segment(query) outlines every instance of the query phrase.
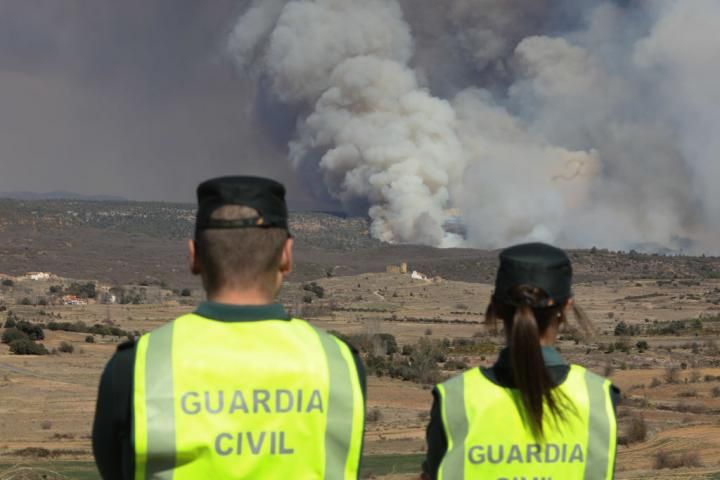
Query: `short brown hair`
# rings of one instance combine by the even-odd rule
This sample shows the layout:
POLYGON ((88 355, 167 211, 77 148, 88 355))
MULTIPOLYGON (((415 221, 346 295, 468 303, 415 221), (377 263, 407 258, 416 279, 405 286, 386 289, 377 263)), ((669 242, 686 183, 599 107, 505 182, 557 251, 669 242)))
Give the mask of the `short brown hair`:
MULTIPOLYGON (((288 232, 281 228, 242 228, 238 229, 208 229, 199 231, 196 235, 196 249, 198 258, 202 267, 204 286, 210 292, 215 291, 222 287, 245 288, 255 286, 262 286, 277 269, 279 265, 283 248, 288 237, 288 232)), ((213 212, 212 218, 220 220, 238 220, 257 217, 258 213, 255 209, 236 205, 226 205, 213 212)))

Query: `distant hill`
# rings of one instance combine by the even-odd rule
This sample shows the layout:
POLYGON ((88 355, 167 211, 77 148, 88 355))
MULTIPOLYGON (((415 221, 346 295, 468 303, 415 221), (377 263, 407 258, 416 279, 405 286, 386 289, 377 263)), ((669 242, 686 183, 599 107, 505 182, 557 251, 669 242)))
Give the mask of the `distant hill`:
MULTIPOLYGON (((192 236, 195 217, 195 205, 118 201, 48 200, 0 200, 0 273, 15 275, 33 271, 49 271, 65 277, 116 283, 164 282, 174 287, 197 286, 197 280, 187 273, 186 240, 192 236)), ((291 280, 304 281, 331 275, 351 275, 385 271, 387 265, 407 262, 410 270, 454 280, 491 283, 497 266, 497 252, 473 249, 439 249, 425 246, 384 244, 370 237, 367 218, 346 218, 333 214, 313 212, 292 212, 290 222, 296 243, 295 268, 291 280)), ((577 281, 601 281, 609 279, 651 278, 672 280, 707 278, 720 278, 720 258, 702 257, 650 255, 634 252, 626 253, 594 250, 572 252, 577 281)))
POLYGON ((0 198, 6 199, 23 200, 73 200, 96 201, 127 201, 127 199, 118 196, 98 195, 88 195, 71 192, 61 191, 46 192, 44 193, 19 191, 20 192, 0 192, 0 198))

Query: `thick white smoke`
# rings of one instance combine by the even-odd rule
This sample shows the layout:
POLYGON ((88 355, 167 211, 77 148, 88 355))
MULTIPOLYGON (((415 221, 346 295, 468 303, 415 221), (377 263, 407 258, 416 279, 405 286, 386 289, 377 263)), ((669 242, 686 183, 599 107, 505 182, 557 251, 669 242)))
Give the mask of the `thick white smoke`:
MULTIPOLYGON (((688 248, 686 237, 702 242, 703 235, 718 234, 719 197, 712 185, 720 176, 720 163, 711 159, 716 141, 710 133, 718 128, 717 100, 720 71, 717 60, 720 43, 711 26, 720 20, 719 3, 711 1, 683 3, 669 0, 641 6, 631 12, 611 2, 589 2, 584 25, 562 35, 528 36, 519 41, 506 65, 510 65, 512 80, 497 100, 510 110, 526 134, 539 141, 530 151, 517 148, 528 143, 513 138, 504 156, 488 156, 472 166, 466 178, 475 183, 487 182, 487 176, 513 162, 527 167, 514 173, 502 173, 489 183, 520 187, 505 191, 513 199, 492 204, 469 188, 461 202, 465 213, 482 204, 469 219, 473 243, 494 246, 531 238, 550 240, 571 246, 648 247, 688 248), (549 179, 558 178, 552 166, 539 178, 531 172, 547 157, 547 145, 574 150, 577 162, 595 166, 582 172, 594 174, 548 185, 549 179), (524 185, 526 172, 533 174, 531 185, 524 185), (574 184, 572 195, 562 191, 568 184, 574 184), (595 162, 581 159, 584 153, 595 162)), ((712 243, 695 245, 697 249, 709 251, 720 249, 717 239, 712 243)), ((474 129, 489 119, 475 116, 468 121, 474 129)), ((471 157, 479 157, 473 144, 465 143, 471 157)), ((490 134, 477 130, 476 135, 493 139, 490 134)), ((557 163, 564 153, 558 151, 553 156, 557 163)), ((507 36, 515 39, 514 29, 507 36)), ((502 32, 501 24, 494 32, 502 32)))
POLYGON ((459 208, 468 229, 466 244, 491 248, 525 240, 542 240, 574 247, 665 248, 720 252, 720 163, 717 159, 720 142, 720 37, 714 32, 720 21, 720 3, 715 0, 632 2, 604 0, 540 0, 530 3, 517 0, 449 0, 443 9, 433 0, 401 0, 411 24, 418 21, 420 55, 414 55, 411 31, 396 0, 286 0, 256 2, 239 21, 230 45, 239 63, 266 78, 279 98, 307 108, 289 150, 292 163, 302 171, 316 172, 329 192, 349 210, 370 213, 373 235, 386 241, 452 246, 457 239, 442 230, 449 207, 459 208), (434 97, 420 85, 424 77, 442 80, 441 91, 457 91, 446 100, 434 97), (432 70, 447 67, 449 58, 464 65, 446 76, 432 70), (443 32, 436 42, 427 36, 443 32))
POLYGON ((288 2, 280 10, 277 3, 257 2, 239 22, 231 39, 231 49, 242 66, 252 62, 269 79, 277 95, 283 100, 310 105, 314 111, 301 121, 296 138, 290 145, 290 158, 295 168, 319 171, 330 194, 348 210, 364 209, 371 219, 371 233, 377 238, 390 242, 410 242, 448 246, 457 243, 457 237, 443 230, 451 200, 451 186, 459 185, 464 166, 463 150, 457 137, 454 112, 447 101, 433 98, 419 85, 415 72, 406 65, 412 56, 413 41, 399 5, 391 0, 305 0, 288 2))

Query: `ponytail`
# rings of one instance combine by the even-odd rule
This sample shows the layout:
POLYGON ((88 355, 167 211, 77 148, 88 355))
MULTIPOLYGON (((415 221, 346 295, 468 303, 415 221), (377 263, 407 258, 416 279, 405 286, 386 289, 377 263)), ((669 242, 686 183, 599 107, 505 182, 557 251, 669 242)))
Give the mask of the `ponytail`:
MULTIPOLYGON (((502 319, 508 339, 514 381, 520 397, 518 407, 534 437, 541 441, 544 437, 544 415, 549 414, 555 419, 565 420, 568 411, 575 412, 571 401, 563 392, 557 389, 545 365, 540 339, 552 321, 565 322, 565 304, 537 307, 546 304, 549 295, 541 289, 530 285, 517 285, 510 290, 513 305, 493 299, 486 312, 486 321, 494 331, 497 318, 502 319)), ((585 329, 590 323, 583 314, 578 323, 585 329)))
POLYGON ((526 419, 535 438, 543 438, 544 402, 555 415, 560 413, 552 391, 553 383, 545 366, 540 341, 540 334, 536 318, 531 307, 525 305, 517 307, 512 323, 512 328, 510 336, 510 351, 513 374, 516 386, 519 391, 526 415, 526 419))

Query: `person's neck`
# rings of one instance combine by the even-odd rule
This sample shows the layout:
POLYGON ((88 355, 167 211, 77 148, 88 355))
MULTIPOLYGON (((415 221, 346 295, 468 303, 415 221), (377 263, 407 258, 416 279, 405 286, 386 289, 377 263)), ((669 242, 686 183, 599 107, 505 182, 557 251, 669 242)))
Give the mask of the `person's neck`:
POLYGON ((267 305, 274 302, 274 295, 266 291, 258 289, 252 290, 244 290, 240 291, 234 290, 223 290, 211 293, 208 293, 208 300, 212 302, 233 305, 267 305))

